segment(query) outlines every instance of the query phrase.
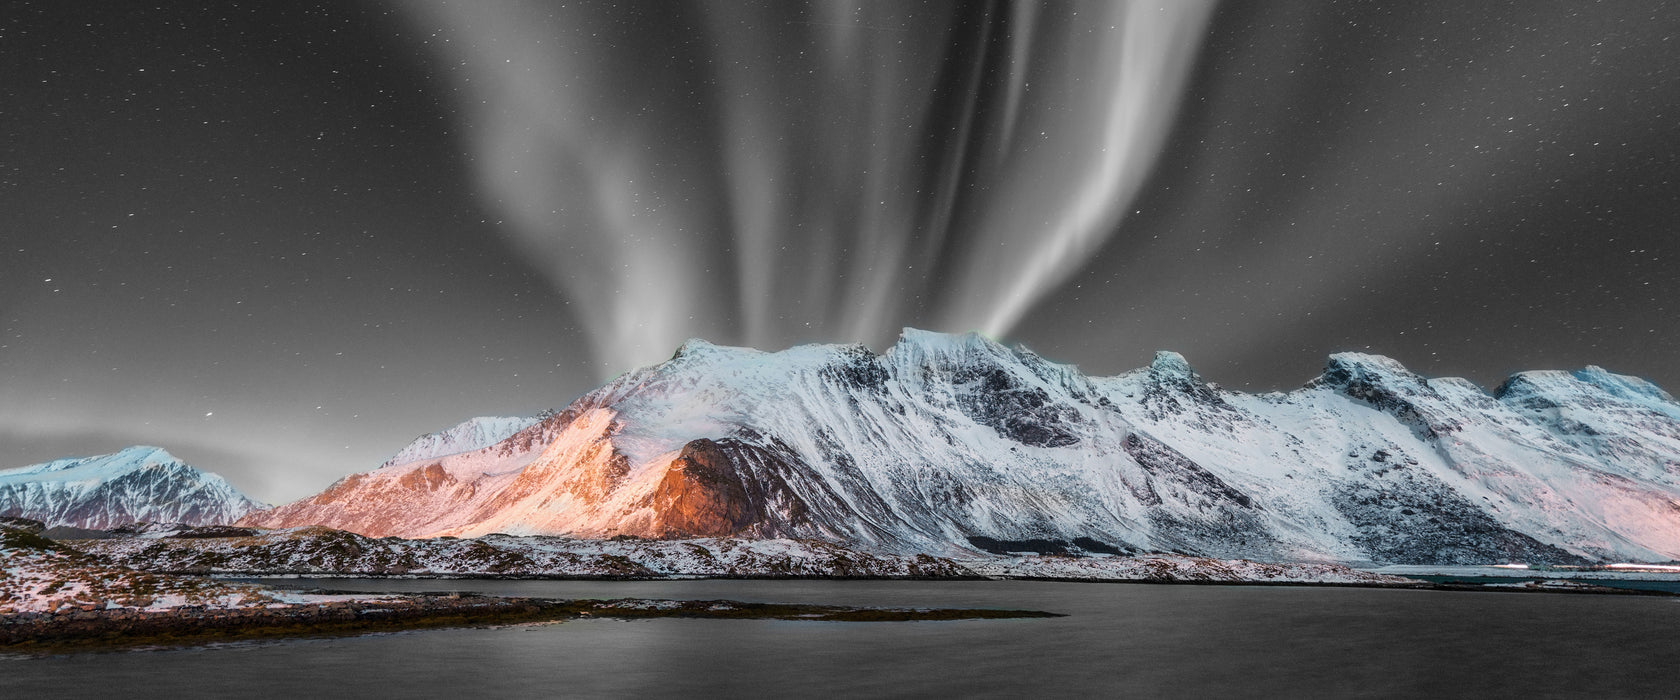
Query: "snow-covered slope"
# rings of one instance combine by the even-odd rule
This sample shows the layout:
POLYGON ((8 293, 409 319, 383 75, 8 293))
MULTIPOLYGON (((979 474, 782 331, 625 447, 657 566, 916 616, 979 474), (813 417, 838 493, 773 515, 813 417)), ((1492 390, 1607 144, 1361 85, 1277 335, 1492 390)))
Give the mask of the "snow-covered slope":
POLYGON ((724 536, 816 538, 885 551, 947 553, 1056 547, 1122 552, 1163 551, 1252 559, 1419 563, 1617 559, 1664 560, 1680 557, 1680 406, 1653 385, 1601 371, 1519 374, 1492 396, 1458 379, 1424 379, 1386 358, 1357 354, 1332 355, 1322 375, 1297 392, 1251 395, 1207 385, 1177 353, 1159 353, 1151 366, 1112 378, 1092 378, 1023 349, 1008 349, 977 335, 948 335, 909 330, 880 357, 861 346, 803 346, 773 353, 689 341, 666 363, 629 373, 492 447, 352 475, 316 497, 246 519, 263 528, 320 524, 378 536, 480 535, 489 533, 669 537, 724 536))
POLYGON ((388 466, 417 462, 481 449, 497 443, 537 422, 538 418, 524 417, 475 417, 446 430, 420 436, 389 459, 381 466, 388 466))
POLYGON ((193 468, 158 447, 134 446, 110 455, 64 459, 0 472, 0 516, 14 516, 40 520, 49 526, 66 525, 83 528, 105 529, 139 521, 174 522, 198 525, 230 523, 266 506, 248 498, 219 476, 193 468))

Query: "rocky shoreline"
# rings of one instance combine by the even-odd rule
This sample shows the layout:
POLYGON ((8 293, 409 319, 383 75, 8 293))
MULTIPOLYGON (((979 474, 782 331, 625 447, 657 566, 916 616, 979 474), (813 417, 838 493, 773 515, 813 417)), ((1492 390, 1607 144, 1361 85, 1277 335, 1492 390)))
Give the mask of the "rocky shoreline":
POLYGON ((108 539, 73 541, 74 547, 112 564, 154 573, 235 576, 302 575, 531 578, 544 579, 655 580, 677 578, 860 579, 949 580, 1007 578, 1088 578, 1093 580, 1339 582, 1383 584, 1410 582, 1402 577, 1359 571, 1331 563, 1264 563, 1173 554, 974 554, 962 557, 872 552, 814 540, 757 540, 737 538, 705 538, 686 540, 648 540, 637 538, 590 540, 548 536, 490 535, 474 539, 439 538, 422 540, 371 537, 320 527, 286 530, 202 533, 197 530, 108 539))
MULTIPOLYGON (((57 610, 0 614, 0 653, 47 654, 162 648, 290 638, 319 638, 454 627, 479 627, 560 621, 584 618, 646 619, 650 618, 787 619, 822 621, 906 621, 1059 617, 1057 613, 1021 610, 870 608, 816 605, 747 603, 724 600, 681 601, 648 599, 570 600, 484 596, 469 594, 418 594, 390 595, 346 593, 360 597, 328 601, 225 608, 190 605, 162 609, 98 608, 90 604, 57 610)), ((1188 581, 1109 580, 1038 578, 1028 580, 1092 583, 1131 583, 1388 588, 1465 592, 1560 593, 1603 595, 1673 596, 1667 592, 1578 585, 1493 586, 1451 583, 1414 582, 1409 584, 1188 581)))
POLYGON ((81 608, 49 612, 26 612, 0 616, 0 652, 43 654, 173 647, 271 639, 329 637, 450 627, 482 627, 591 618, 643 619, 654 618, 765 619, 872 622, 1060 617, 1055 613, 1022 610, 873 608, 814 605, 745 603, 725 600, 681 601, 637 599, 597 600, 560 600, 462 595, 420 594, 302 604, 284 604, 239 608, 179 607, 163 610, 81 608))
POLYGON ((323 528, 271 531, 199 529, 138 532, 112 539, 61 542, 42 537, 40 523, 0 523, 0 652, 34 654, 191 645, 276 638, 338 636, 417 629, 546 622, 585 617, 685 617, 877 621, 1049 616, 1047 612, 978 610, 904 610, 753 604, 724 601, 565 601, 450 594, 326 593, 260 585, 260 579, 289 578, 643 580, 719 579, 924 580, 1015 580, 1235 585, 1342 586, 1458 591, 1550 592, 1631 595, 1673 595, 1559 581, 1473 585, 1456 582, 1434 583, 1324 563, 1267 563, 1165 554, 1131 556, 999 555, 959 559, 867 553, 815 541, 708 538, 696 540, 575 540, 570 538, 489 536, 475 540, 372 538, 323 528), (244 575, 259 582, 225 580, 244 575))

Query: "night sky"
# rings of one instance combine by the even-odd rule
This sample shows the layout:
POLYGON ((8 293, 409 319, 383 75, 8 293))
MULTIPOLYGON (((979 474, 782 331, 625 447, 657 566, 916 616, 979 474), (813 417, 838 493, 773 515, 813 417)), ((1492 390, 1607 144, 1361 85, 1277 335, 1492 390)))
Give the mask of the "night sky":
POLYGON ((1054 3, 350 2, 84 3, 8 1, 0 25, 0 468, 155 443, 273 503, 309 495, 346 473, 370 469, 415 436, 476 415, 530 414, 559 406, 616 374, 667 357, 685 337, 774 349, 805 342, 864 342, 882 351, 905 325, 955 332, 978 330, 1101 375, 1146 365, 1154 349, 1179 350, 1211 381, 1248 390, 1288 389, 1314 377, 1328 353, 1352 349, 1388 355, 1426 376, 1462 375, 1491 388, 1512 371, 1596 365, 1680 387, 1680 2, 1284 2, 1054 3))

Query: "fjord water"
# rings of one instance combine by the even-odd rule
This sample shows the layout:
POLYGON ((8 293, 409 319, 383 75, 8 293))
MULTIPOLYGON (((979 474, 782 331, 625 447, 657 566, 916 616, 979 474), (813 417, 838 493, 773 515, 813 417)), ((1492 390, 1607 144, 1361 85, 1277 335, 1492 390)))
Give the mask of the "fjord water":
POLYGON ((0 663, 0 697, 108 696, 191 697, 690 696, 702 694, 745 696, 1207 696, 1436 697, 1545 696, 1660 697, 1680 689, 1680 598, 1539 593, 1480 593, 1344 588, 1022 582, 746 581, 604 582, 460 580, 329 580, 291 584, 363 591, 457 591, 548 597, 726 599, 892 606, 1028 608, 1066 613, 1064 618, 900 623, 831 623, 764 620, 590 620, 551 625, 411 632, 354 638, 231 645, 201 649, 7 659, 0 663))

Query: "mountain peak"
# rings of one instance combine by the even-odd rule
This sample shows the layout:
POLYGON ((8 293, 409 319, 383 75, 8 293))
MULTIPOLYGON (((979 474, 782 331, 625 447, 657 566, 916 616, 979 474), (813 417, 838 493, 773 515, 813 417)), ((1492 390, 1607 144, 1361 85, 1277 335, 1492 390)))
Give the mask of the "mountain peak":
POLYGON ((1321 386, 1328 387, 1343 395, 1366 403, 1378 410, 1390 413, 1426 439, 1433 440, 1444 434, 1462 430, 1462 422, 1442 411, 1443 397, 1428 380, 1408 370, 1397 361, 1383 356, 1349 352, 1331 355, 1322 376, 1308 384, 1308 388, 1321 386))
POLYGON ((1562 404, 1601 401, 1607 398, 1638 405, 1680 418, 1680 407, 1671 395, 1651 382, 1637 377, 1616 374, 1597 366, 1589 366, 1576 371, 1548 370, 1525 371, 1510 375, 1492 394, 1496 399, 1531 409, 1544 409, 1562 404))
POLYGON ((241 493, 220 476, 194 468, 157 446, 135 445, 107 455, 64 459, 0 472, 0 512, 11 513, 53 524, 102 529, 138 521, 175 522, 197 525, 229 523, 262 506, 241 493))
POLYGON ((1390 375, 1415 379, 1416 375, 1394 359, 1385 356, 1358 352, 1342 352, 1329 355, 1325 369, 1351 372, 1363 375, 1390 375))
POLYGON ((1595 365, 1591 365, 1571 373, 1574 378, 1604 390, 1620 398, 1643 401, 1654 400, 1664 402, 1673 402, 1675 398, 1653 383, 1638 377, 1616 374, 1595 365))
POLYGON ((1151 371, 1159 375, 1181 376, 1191 379, 1197 375, 1184 356, 1177 352, 1162 350, 1156 352, 1149 366, 1151 371))
POLYGON ((673 359, 686 356, 705 353, 717 348, 718 346, 706 340, 697 337, 689 339, 681 343, 673 355, 673 359))
POLYGON ((113 454, 112 457, 120 457, 125 462, 130 462, 137 465, 154 464, 183 463, 182 461, 161 447, 145 445, 135 445, 123 449, 113 454))
POLYGON ((723 345, 718 344, 699 338, 690 338, 681 344, 671 358, 671 360, 696 360, 721 359, 735 357, 771 354, 754 348, 723 345))
POLYGON ((1000 344, 976 331, 970 331, 963 333, 948 333, 904 327, 895 346, 906 345, 934 348, 972 348, 1003 349, 1000 344))
POLYGON ((1404 389, 1407 393, 1428 390, 1428 385, 1424 378, 1410 371, 1397 361, 1385 356, 1353 352, 1343 352, 1330 355, 1322 374, 1307 386, 1327 386, 1339 389, 1346 393, 1358 394, 1371 387, 1384 387, 1390 390, 1404 389))
POLYGON ((135 445, 107 454, 84 457, 64 458, 34 465, 0 471, 0 475, 19 477, 30 474, 60 474, 74 471, 80 473, 113 475, 128 472, 149 465, 184 464, 184 462, 161 447, 141 445, 135 445))
POLYGON ((902 331, 898 340, 885 354, 889 362, 903 366, 948 367, 954 364, 963 364, 977 357, 1007 358, 1014 362, 1017 356, 1013 352, 989 338, 976 332, 953 334, 922 330, 906 327, 902 331))

